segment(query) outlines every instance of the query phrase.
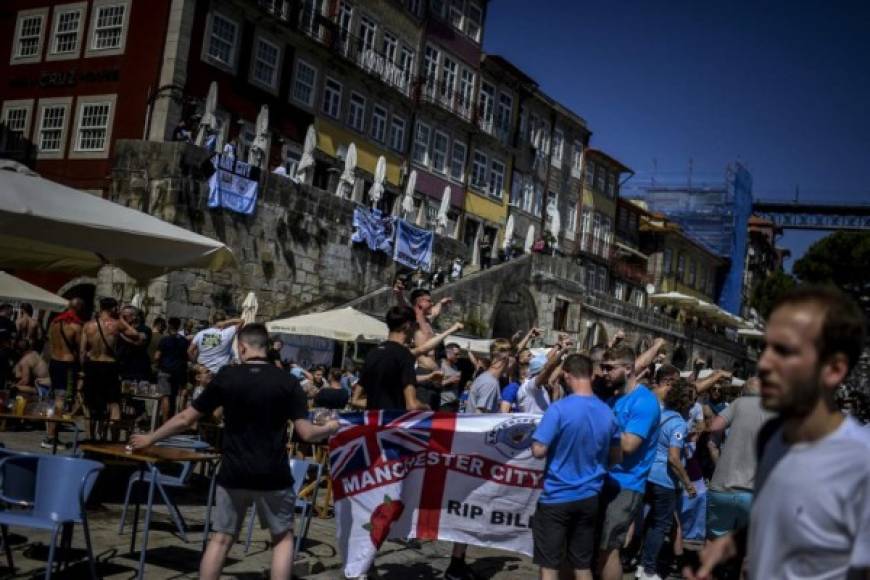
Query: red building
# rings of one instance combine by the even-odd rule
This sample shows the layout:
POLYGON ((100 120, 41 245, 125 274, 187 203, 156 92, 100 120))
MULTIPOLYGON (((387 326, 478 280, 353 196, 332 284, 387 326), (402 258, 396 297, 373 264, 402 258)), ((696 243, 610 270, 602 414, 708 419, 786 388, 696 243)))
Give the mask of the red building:
POLYGON ((103 192, 109 172, 113 145, 115 139, 142 139, 148 100, 159 81, 171 0, 91 0, 76 2, 53 0, 4 0, 0 17, 0 104, 0 119, 9 129, 32 141, 36 147, 36 170, 43 176, 86 191, 103 192))

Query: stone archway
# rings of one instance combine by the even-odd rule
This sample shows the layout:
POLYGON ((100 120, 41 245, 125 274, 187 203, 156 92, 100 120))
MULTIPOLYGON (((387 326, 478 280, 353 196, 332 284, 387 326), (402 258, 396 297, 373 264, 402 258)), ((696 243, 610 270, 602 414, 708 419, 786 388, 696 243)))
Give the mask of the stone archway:
POLYGON ((492 320, 490 326, 492 330, 491 336, 495 338, 510 338, 517 332, 525 332, 536 325, 538 320, 537 311, 534 299, 526 288, 519 287, 503 289, 493 310, 492 320))
POLYGON ((96 289, 97 279, 89 277, 78 277, 61 286, 57 292, 57 294, 67 299, 80 298, 85 302, 85 310, 83 314, 86 320, 91 317, 95 309, 96 289))

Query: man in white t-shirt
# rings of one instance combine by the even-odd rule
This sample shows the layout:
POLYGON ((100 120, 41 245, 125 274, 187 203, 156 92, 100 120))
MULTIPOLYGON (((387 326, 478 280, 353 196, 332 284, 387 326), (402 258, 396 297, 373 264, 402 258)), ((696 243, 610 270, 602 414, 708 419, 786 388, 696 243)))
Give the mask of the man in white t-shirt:
POLYGON ((191 342, 188 352, 189 359, 207 368, 211 373, 215 374, 224 366, 230 363, 233 355, 232 350, 233 341, 238 331, 245 322, 241 319, 227 319, 223 313, 216 313, 213 318, 212 326, 197 333, 191 342))
POLYGON ((551 376, 559 364, 564 348, 560 341, 547 355, 538 355, 529 362, 527 378, 518 389, 516 397, 516 412, 543 415, 549 407, 551 400, 548 383, 551 376))
MULTIPOLYGON (((870 436, 853 418, 844 416, 836 407, 834 394, 860 358, 865 332, 864 316, 860 308, 842 293, 832 288, 800 287, 779 301, 768 320, 766 347, 758 363, 763 407, 780 415, 763 426, 757 439, 761 454, 755 480, 755 496, 750 516, 747 551, 748 580, 788 580, 794 578, 835 579, 870 577, 870 436)), ((727 534, 707 545, 701 553, 701 568, 695 573, 685 569, 688 579, 710 579, 714 566, 738 554, 743 533, 727 534)))

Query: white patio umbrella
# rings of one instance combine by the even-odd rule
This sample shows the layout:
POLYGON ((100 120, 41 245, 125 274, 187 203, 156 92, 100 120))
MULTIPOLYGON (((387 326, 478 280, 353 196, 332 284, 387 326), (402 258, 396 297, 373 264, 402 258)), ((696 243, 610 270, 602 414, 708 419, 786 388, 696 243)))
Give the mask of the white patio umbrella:
POLYGON ((527 231, 524 247, 524 253, 531 253, 534 244, 535 238, 535 229, 534 225, 530 225, 527 231))
POLYGON ((63 311, 67 306, 67 300, 64 298, 0 270, 0 301, 16 303, 26 302, 40 309, 52 311, 63 311))
POLYGON ((508 217, 505 229, 503 243, 503 248, 505 252, 509 252, 511 248, 512 243, 512 239, 514 234, 515 222, 514 217, 511 213, 508 217))
POLYGON ((136 292, 131 300, 130 305, 137 309, 141 309, 144 299, 143 295, 139 292, 136 292))
POLYGON ((373 207, 376 207, 382 197, 384 190, 384 182, 386 175, 386 170, 387 168, 385 156, 380 156, 378 159, 375 170, 373 183, 369 191, 369 196, 373 207))
POLYGON ((269 142, 269 112, 268 105, 262 105, 258 114, 256 122, 255 137, 248 153, 248 164, 261 167, 268 164, 269 142))
POLYGON ((235 260, 230 249, 220 242, 166 222, 147 214, 45 179, 6 171, 0 171, 0 268, 52 270, 79 273, 92 273, 108 263, 118 266, 138 280, 147 280, 172 270, 189 267, 219 270, 235 265, 235 260))
POLYGON ((442 235, 445 234, 448 223, 448 214, 451 198, 451 188, 448 184, 444 190, 443 195, 436 220, 436 232, 442 235))
POLYGON ((313 125, 310 125, 307 130, 303 146, 303 150, 301 158, 298 164, 295 177, 298 183, 310 183, 315 163, 313 155, 317 145, 317 133, 313 125))
POLYGON ((406 220, 414 211, 414 201, 413 197, 416 184, 417 174, 416 170, 412 170, 410 173, 402 200, 401 205, 401 217, 406 220))
POLYGON ((357 163, 357 150, 354 143, 349 144, 345 157, 344 169, 339 179, 338 185, 336 189, 336 194, 341 197, 346 198, 352 194, 356 179, 355 176, 355 171, 357 163))
POLYGON ((428 226, 427 219, 427 214, 428 202, 426 198, 423 198, 419 206, 416 218, 415 224, 419 227, 424 228, 428 226))
POLYGON ((203 114, 200 123, 195 145, 203 146, 209 134, 217 130, 217 119, 215 115, 217 104, 217 97, 218 89, 216 81, 212 81, 209 86, 209 90, 205 102, 203 114))
POLYGON ((241 317, 244 321, 245 324, 250 324, 254 322, 258 311, 258 302, 254 292, 249 292, 246 297, 241 306, 241 317))
POLYGON ((558 240, 561 227, 560 213, 556 202, 549 204, 547 210, 550 217, 549 230, 554 239, 558 240))
POLYGON ((327 338, 339 341, 348 342, 359 340, 372 341, 379 341, 386 340, 388 333, 386 324, 375 318, 349 307, 327 311, 297 316, 273 321, 266 323, 267 330, 271 333, 282 333, 327 338))

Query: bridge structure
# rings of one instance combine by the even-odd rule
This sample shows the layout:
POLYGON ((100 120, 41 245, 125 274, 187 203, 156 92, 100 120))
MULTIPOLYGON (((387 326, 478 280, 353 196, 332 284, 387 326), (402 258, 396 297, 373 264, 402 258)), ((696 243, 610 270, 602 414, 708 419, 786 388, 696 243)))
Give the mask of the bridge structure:
POLYGON ((870 203, 855 203, 851 204, 834 202, 791 202, 755 200, 753 204, 753 214, 764 218, 785 229, 824 230, 859 230, 870 231, 870 203))

